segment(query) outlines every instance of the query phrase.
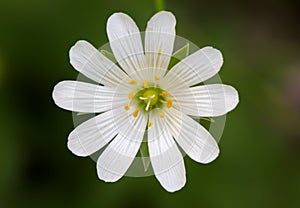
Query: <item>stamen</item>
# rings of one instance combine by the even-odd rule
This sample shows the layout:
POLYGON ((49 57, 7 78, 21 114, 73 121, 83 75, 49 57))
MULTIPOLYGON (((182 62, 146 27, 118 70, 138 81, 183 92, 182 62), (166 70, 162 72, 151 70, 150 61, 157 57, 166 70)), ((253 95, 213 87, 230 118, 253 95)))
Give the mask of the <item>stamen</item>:
POLYGON ((167 97, 168 96, 168 92, 164 91, 163 90, 162 95, 163 97, 167 97))
POLYGON ((148 123, 148 127, 151 127, 152 126, 152 122, 149 121, 148 123))
POLYGON ((130 92, 128 96, 128 100, 129 98, 131 100, 134 96, 135 93, 134 92, 130 92))
POLYGON ((146 88, 148 87, 148 82, 145 80, 143 80, 143 87, 146 88))
POLYGON ((129 109, 130 111, 130 105, 126 104, 124 107, 124 109, 128 111, 129 109))
POLYGON ((133 117, 135 117, 135 119, 138 115, 139 109, 137 108, 133 113, 133 117))
POLYGON ((162 54, 162 50, 160 48, 158 51, 158 55, 161 55, 162 54))
POLYGON ((171 108, 172 106, 172 99, 169 99, 167 102, 166 106, 168 107, 166 108, 171 108))
POLYGON ((132 84, 137 84, 139 82, 136 80, 131 80, 127 83, 132 84))
POLYGON ((153 99, 155 96, 155 94, 152 95, 147 98, 153 99))
POLYGON ((155 80, 160 80, 160 77, 157 73, 155 76, 155 80))
POLYGON ((142 100, 146 100, 149 99, 141 96, 140 96, 139 99, 142 100))
POLYGON ((160 112, 159 115, 160 118, 164 118, 165 116, 166 115, 162 112, 160 112))
POLYGON ((147 112, 149 109, 151 101, 149 100, 145 109, 147 112))

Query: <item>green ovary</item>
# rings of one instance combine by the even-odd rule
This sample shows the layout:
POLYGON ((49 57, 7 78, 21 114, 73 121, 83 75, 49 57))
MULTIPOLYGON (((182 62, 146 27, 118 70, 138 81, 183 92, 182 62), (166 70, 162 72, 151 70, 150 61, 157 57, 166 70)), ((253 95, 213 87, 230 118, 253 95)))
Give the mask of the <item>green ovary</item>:
POLYGON ((163 90, 157 87, 151 87, 149 88, 144 88, 137 92, 134 98, 133 99, 135 103, 137 103, 139 109, 140 109, 144 110, 148 112, 156 108, 161 108, 165 99, 162 95, 163 90))
POLYGON ((156 104, 158 101, 159 97, 159 93, 157 89, 158 88, 149 88, 144 91, 146 92, 144 92, 142 97, 147 98, 149 99, 145 100, 144 101, 146 105, 150 100, 150 105, 152 106, 156 104))

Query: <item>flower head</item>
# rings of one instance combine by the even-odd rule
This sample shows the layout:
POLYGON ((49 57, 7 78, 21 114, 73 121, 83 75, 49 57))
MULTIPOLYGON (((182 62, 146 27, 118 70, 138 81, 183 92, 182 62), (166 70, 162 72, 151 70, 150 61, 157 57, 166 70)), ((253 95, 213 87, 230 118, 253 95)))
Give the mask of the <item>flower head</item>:
POLYGON ((238 93, 233 87, 221 84, 202 85, 194 86, 212 77, 219 71, 223 61, 222 54, 217 50, 211 47, 206 47, 197 51, 185 58, 168 70, 174 47, 176 18, 169 12, 163 11, 156 14, 149 20, 145 33, 144 45, 138 28, 130 17, 122 13, 115 13, 107 21, 107 32, 111 48, 118 65, 114 63, 86 41, 80 40, 70 49, 70 61, 74 68, 87 77, 99 84, 94 84, 77 81, 62 81, 55 86, 53 93, 53 99, 59 107, 76 112, 101 113, 93 118, 82 123, 71 132, 68 138, 68 148, 75 154, 79 156, 89 156, 105 146, 104 150, 97 160, 97 172, 100 179, 109 182, 117 181, 124 175, 134 159, 141 145, 145 132, 147 135, 147 142, 151 164, 157 179, 166 190, 171 192, 181 189, 186 181, 184 161, 178 146, 191 158, 200 163, 208 163, 214 160, 219 154, 219 149, 217 143, 207 130, 190 117, 211 117, 223 115, 235 108, 238 102, 238 93))

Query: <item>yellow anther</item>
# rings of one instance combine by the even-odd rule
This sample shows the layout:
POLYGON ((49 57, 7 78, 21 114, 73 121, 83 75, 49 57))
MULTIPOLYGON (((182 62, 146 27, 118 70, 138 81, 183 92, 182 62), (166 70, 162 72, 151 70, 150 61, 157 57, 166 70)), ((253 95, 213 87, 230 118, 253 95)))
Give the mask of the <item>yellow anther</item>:
POLYGON ((161 55, 162 54, 162 50, 160 48, 158 51, 158 55, 161 55))
POLYGON ((152 126, 152 122, 149 121, 148 123, 148 127, 151 127, 152 126))
POLYGON ((165 114, 162 112, 160 112, 159 115, 160 118, 164 118, 165 114))
POLYGON ((132 84, 137 84, 139 82, 136 80, 131 80, 127 83, 132 84))
POLYGON ((148 82, 145 80, 143 80, 143 87, 146 88, 148 87, 148 82))
POLYGON ((168 92, 164 91, 163 90, 162 95, 163 97, 167 97, 168 96, 168 92))
POLYGON ((131 100, 134 96, 135 95, 134 92, 130 92, 128 95, 128 99, 130 99, 131 100))
POLYGON ((160 80, 160 77, 157 73, 155 76, 155 80, 160 80))
POLYGON ((124 109, 128 111, 129 109, 130 111, 130 105, 126 104, 124 107, 124 109))
POLYGON ((169 99, 167 102, 166 106, 168 107, 166 108, 171 108, 172 106, 172 99, 169 99))
POLYGON ((139 110, 140 109, 136 109, 133 113, 133 117, 137 118, 136 117, 138 116, 139 110))

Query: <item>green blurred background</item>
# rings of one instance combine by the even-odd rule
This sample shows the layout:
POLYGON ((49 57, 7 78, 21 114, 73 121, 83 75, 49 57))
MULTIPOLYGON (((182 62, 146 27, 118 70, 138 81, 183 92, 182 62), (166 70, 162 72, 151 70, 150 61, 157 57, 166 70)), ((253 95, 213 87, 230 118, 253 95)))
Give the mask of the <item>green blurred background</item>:
POLYGON ((208 45, 221 49, 225 62, 220 74, 224 83, 231 84, 240 91, 240 105, 228 115, 224 134, 220 142, 221 155, 216 161, 208 165, 200 165, 185 156, 188 183, 181 191, 171 194, 165 191, 153 176, 145 178, 134 178, 124 177, 118 182, 111 184, 105 183, 97 179, 95 164, 91 159, 75 157, 66 147, 67 136, 73 127, 71 113, 60 109, 54 105, 51 95, 54 85, 62 79, 76 79, 78 73, 69 65, 68 50, 78 39, 85 39, 98 47, 107 42, 106 29, 106 20, 113 12, 122 11, 127 13, 135 19, 140 28, 144 30, 147 20, 156 12, 154 1, 146 0, 88 0, 84 1, 74 0, 0 0, 0 7, 0 183, 0 207, 73 207, 144 207, 300 207, 300 115, 300 12, 297 1, 285 0, 222 1, 170 0, 165 1, 165 8, 175 13, 177 20, 177 33, 201 47, 208 45))

